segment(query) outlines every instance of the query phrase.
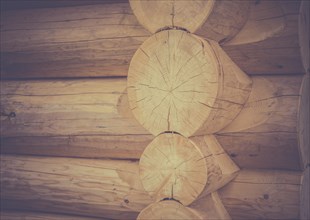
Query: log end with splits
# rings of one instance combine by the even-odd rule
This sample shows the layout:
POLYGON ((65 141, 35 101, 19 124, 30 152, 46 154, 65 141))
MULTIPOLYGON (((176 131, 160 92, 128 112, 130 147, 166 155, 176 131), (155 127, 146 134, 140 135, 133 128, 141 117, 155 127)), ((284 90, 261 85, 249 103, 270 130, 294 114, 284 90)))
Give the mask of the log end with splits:
POLYGON ((178 134, 172 133, 163 133, 155 138, 146 148, 141 157, 139 165, 141 182, 144 188, 156 201, 160 201, 164 199, 172 199, 178 201, 184 205, 189 205, 198 198, 209 194, 217 190, 225 185, 235 177, 239 170, 215 139, 214 136, 196 137, 193 141, 178 134))
POLYGON ((164 133, 155 138, 147 147, 141 157, 139 165, 140 169, 140 177, 145 190, 152 196, 156 197, 157 201, 167 198, 172 198, 180 202, 186 206, 195 200, 203 190, 207 181, 207 169, 203 154, 195 145, 195 144, 188 139, 178 134, 164 133))
POLYGON ((137 218, 138 220, 149 219, 169 219, 173 220, 182 219, 193 219, 198 220, 203 218, 196 211, 181 204, 176 201, 170 200, 166 200, 164 201, 157 202, 151 204, 143 210, 142 210, 137 218))
POLYGON ((129 104, 132 111, 137 120, 149 131, 153 134, 157 135, 165 131, 172 131, 177 132, 187 137, 197 134, 213 133, 221 129, 231 122, 241 110, 243 105, 247 99, 251 89, 251 81, 245 73, 234 64, 216 42, 210 41, 206 41, 182 30, 167 30, 155 34, 145 41, 135 54, 130 64, 128 76, 128 92, 129 104))

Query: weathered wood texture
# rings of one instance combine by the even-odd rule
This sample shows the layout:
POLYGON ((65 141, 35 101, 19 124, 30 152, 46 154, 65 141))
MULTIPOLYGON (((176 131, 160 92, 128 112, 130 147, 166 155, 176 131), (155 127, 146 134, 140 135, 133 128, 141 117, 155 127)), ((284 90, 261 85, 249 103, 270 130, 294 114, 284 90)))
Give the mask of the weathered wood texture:
POLYGON ((301 182, 300 199, 300 219, 305 220, 306 220, 310 219, 310 179, 310 167, 309 164, 307 168, 303 173, 301 182))
POLYGON ((204 136, 195 137, 191 138, 192 142, 199 148, 204 156, 201 160, 205 160, 207 171, 207 181, 205 185, 204 189, 199 197, 200 198, 213 192, 214 192, 230 182, 238 174, 239 168, 231 159, 223 149, 214 136, 215 135, 206 135, 204 136))
MULTIPOLYGON (((2 189, 1 196, 3 208, 17 208, 26 210, 43 211, 47 209, 51 212, 121 219, 134 219, 141 210, 153 201, 143 190, 138 175, 138 163, 121 160, 94 160, 80 159, 15 156, 1 156, 1 185, 2 189)), ((233 219, 239 219, 238 217, 251 216, 251 219, 258 219, 264 216, 282 219, 291 218, 297 218, 299 213, 299 193, 301 176, 298 172, 276 171, 260 171, 242 170, 238 177, 220 191, 220 196, 224 205, 228 210, 233 219), (275 208, 270 208, 271 204, 275 208)))
MULTIPOLYGON (((306 146, 300 145, 299 141, 298 118, 298 112, 305 110, 298 107, 301 99, 300 91, 302 79, 302 76, 272 76, 266 77, 258 76, 253 78, 253 87, 249 98, 243 109, 234 121, 216 135, 219 142, 232 158, 240 167, 261 168, 276 168, 297 170, 302 169, 301 160, 299 153, 300 149, 304 150, 306 146)), ((302 123, 306 126, 306 121, 302 123)))
POLYGON ((216 2, 213 0, 181 0, 177 1, 171 0, 160 1, 154 0, 147 1, 141 0, 130 0, 130 5, 134 13, 141 25, 151 32, 151 33, 155 33, 160 30, 164 28, 171 27, 177 27, 185 29, 190 32, 195 32, 206 20, 210 14, 213 10, 213 7, 216 2))
POLYGON ((160 201, 155 203, 151 203, 148 207, 141 211, 136 220, 157 219, 178 220, 193 219, 202 220, 202 217, 194 210, 188 207, 187 207, 176 201, 171 200, 168 200, 164 201, 160 201))
MULTIPOLYGON (((190 204, 197 199, 206 185, 208 178, 207 165, 202 152, 193 142, 179 134, 167 133, 163 133, 154 138, 154 139, 146 148, 141 156, 139 163, 139 172, 141 181, 144 188, 148 193, 158 201, 168 198, 174 198, 186 206, 190 204)), ((157 206, 154 204, 155 208, 162 205, 157 206)))
MULTIPOLYGON (((1 85, 1 108, 2 112, 1 121, 1 153, 65 156, 74 157, 102 157, 139 159, 144 149, 153 137, 136 122, 130 112, 125 92, 126 84, 126 79, 116 79, 106 80, 91 80, 41 81, 4 81, 1 85)), ((239 166, 245 168, 300 169, 299 163, 297 125, 298 104, 300 100, 300 91, 302 77, 296 76, 258 76, 253 78, 254 84, 251 101, 246 104, 244 110, 230 127, 231 129, 216 135, 221 145, 239 166), (247 119, 242 122, 246 124, 240 124, 237 119, 242 119, 244 114, 247 119), (267 87, 266 94, 261 94, 260 89, 264 89, 267 87)))
MULTIPOLYGON (((1 22, 1 59, 2 65, 1 74, 2 78, 40 78, 63 77, 81 77, 116 76, 127 75, 129 61, 139 46, 150 34, 139 24, 132 12, 128 3, 115 3, 115 4, 43 9, 15 10, 2 13, 1 22)), ((299 1, 281 1, 284 8, 286 23, 284 30, 276 36, 270 38, 265 41, 243 45, 224 45, 224 49, 237 64, 248 74, 296 74, 304 72, 301 61, 298 38, 298 23, 299 1)))
POLYGON ((128 74, 128 96, 130 108, 140 124, 153 134, 156 135, 166 131, 172 131, 177 132, 187 137, 197 134, 213 133, 222 129, 234 119, 241 110, 248 97, 251 90, 251 79, 239 68, 231 60, 221 48, 216 41, 204 40, 182 30, 166 30, 155 34, 145 41, 137 51, 131 61, 128 74))
POLYGON ((126 79, 96 79, 98 80, 38 81, 5 81, 1 83, 1 132, 2 136, 12 137, 17 136, 52 136, 59 135, 63 136, 78 135, 118 135, 149 134, 135 120, 132 116, 126 102, 126 79))
POLYGON ((47 207, 50 212, 102 217, 121 219, 134 219, 143 208, 153 201, 149 195, 144 190, 139 179, 139 174, 138 165, 136 162, 112 160, 92 160, 63 158, 23 157, 6 156, 1 158, 1 197, 4 201, 2 205, 8 208, 28 209, 38 211, 44 211, 47 207))
POLYGON ((225 42, 225 45, 235 45, 246 44, 250 43, 259 42, 278 35, 285 29, 286 21, 284 12, 281 6, 281 1, 271 1, 263 0, 258 2, 252 2, 250 8, 250 12, 249 17, 245 24, 241 30, 234 38, 227 42, 225 42))
POLYGON ((236 178, 229 184, 220 190, 219 193, 224 205, 232 218, 233 219, 299 219, 299 195, 301 174, 298 172, 278 171, 266 170, 242 170, 236 178))
POLYGON ((207 19, 195 33, 200 36, 217 41, 218 42, 223 43, 233 38, 242 28, 248 19, 249 14, 250 10, 250 6, 252 2, 251 0, 247 1, 239 0, 230 1, 222 0, 215 0, 215 2, 211 12, 207 19))
MULTIPOLYGON (((302 64, 302 58, 300 52, 300 47, 304 45, 298 40, 298 22, 300 1, 282 0, 284 1, 275 1, 274 4, 280 4, 283 12, 282 15, 275 11, 276 14, 260 13, 261 17, 256 18, 260 25, 263 20, 269 21, 268 24, 274 24, 276 18, 284 18, 285 22, 284 29, 265 39, 261 37, 260 41, 238 45, 229 45, 229 41, 223 48, 235 63, 244 71, 249 74, 295 74, 304 73, 305 71, 302 64)), ((262 35, 262 33, 268 34, 271 31, 261 30, 256 26, 257 30, 252 30, 257 37, 262 35)), ((260 7, 259 4, 267 4, 263 1, 256 1, 257 5, 251 7, 260 7)), ((275 30, 281 28, 282 24, 278 24, 281 26, 272 30, 275 30)), ((269 4, 272 5, 271 1, 265 1, 269 4)), ((248 28, 246 25, 244 28, 248 28)))
POLYGON ((33 212, 18 211, 10 210, 1 210, 1 211, 0 215, 2 220, 109 220, 107 219, 102 217, 98 218, 90 217, 85 217, 68 215, 54 214, 47 213, 33 212))
POLYGON ((192 208, 197 212, 198 212, 203 219, 212 219, 217 220, 221 219, 226 220, 230 220, 231 218, 229 214, 223 204, 222 201, 219 196, 217 191, 216 191, 207 196, 206 196, 195 201, 195 202, 191 204, 191 208, 192 208))
POLYGON ((139 25, 129 6, 129 3, 114 3, 116 4, 82 6, 76 7, 69 7, 49 9, 35 9, 11 11, 4 12, 1 18, 1 57, 2 67, 1 71, 2 77, 15 78, 35 78, 62 77, 115 76, 127 75, 128 65, 135 51, 142 42, 146 39, 149 34, 144 28, 139 25))

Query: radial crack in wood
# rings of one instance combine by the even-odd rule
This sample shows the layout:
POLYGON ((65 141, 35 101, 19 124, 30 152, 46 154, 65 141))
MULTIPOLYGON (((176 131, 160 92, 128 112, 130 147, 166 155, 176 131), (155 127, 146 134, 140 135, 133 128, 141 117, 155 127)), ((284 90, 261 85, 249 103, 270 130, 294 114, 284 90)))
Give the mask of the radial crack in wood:
POLYGON ((163 1, 153 0, 148 1, 138 0, 130 0, 130 5, 134 13, 141 25, 152 33, 154 33, 161 29, 165 27, 181 27, 191 32, 195 31, 204 23, 211 12, 214 4, 215 4, 215 0, 193 0, 195 1, 181 0, 176 1, 174 0, 167 0, 163 1))
POLYGON ((163 133, 155 138, 146 148, 141 157, 139 165, 140 169, 140 178, 145 189, 150 195, 156 197, 157 201, 167 198, 173 198, 181 202, 182 204, 187 205, 194 201, 197 198, 204 188, 207 180, 207 172, 206 163, 204 159, 204 156, 198 148, 188 139, 180 135, 171 133, 163 133))
POLYGON ((191 34, 180 30, 170 30, 157 33, 144 42, 135 54, 131 62, 128 75, 128 92, 129 104, 134 115, 139 122, 148 130, 153 134, 157 135, 165 131, 174 131, 188 137, 196 133, 212 133, 222 128, 228 124, 234 119, 241 109, 249 94, 251 87, 251 80, 236 66, 219 46, 216 42, 206 41, 191 34))
POLYGON ((185 206, 175 201, 171 200, 165 200, 167 201, 162 201, 150 204, 150 205, 140 212, 139 217, 138 215, 137 220, 154 219, 164 219, 177 220, 181 219, 186 220, 193 219, 197 220, 202 219, 200 215, 192 209, 185 206))

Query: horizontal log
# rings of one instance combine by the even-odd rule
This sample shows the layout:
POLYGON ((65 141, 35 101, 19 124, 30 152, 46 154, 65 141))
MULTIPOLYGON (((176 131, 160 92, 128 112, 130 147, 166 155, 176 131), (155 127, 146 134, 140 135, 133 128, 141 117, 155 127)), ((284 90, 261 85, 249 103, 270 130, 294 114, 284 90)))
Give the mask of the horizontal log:
MULTIPOLYGON (((246 24, 244 27, 246 35, 243 39, 231 39, 233 40, 223 45, 223 48, 233 61, 238 64, 241 69, 249 74, 292 74, 305 73, 302 63, 302 57, 299 48, 303 46, 303 42, 300 42, 298 36, 298 22, 300 1, 280 0, 282 1, 264 1, 256 2, 254 6, 252 6, 252 11, 258 10, 262 7, 267 4, 266 9, 272 10, 275 4, 276 8, 273 12, 268 15, 265 10, 257 16, 252 14, 255 18, 256 23, 249 27, 246 24), (265 21, 268 28, 264 27, 265 21), (286 22, 282 22, 281 18, 286 22), (249 37, 253 35, 254 37, 249 37)), ((240 35, 243 31, 241 29, 240 35)))
POLYGON ((297 172, 262 170, 242 170, 236 178, 231 183, 220 190, 219 193, 223 203, 229 213, 233 219, 299 219, 299 198, 298 194, 300 189, 300 183, 301 173, 297 172))
POLYGON ((1 83, 1 134, 6 137, 27 136, 88 135, 119 135, 148 134, 134 119, 128 106, 126 88, 126 79, 97 79, 99 80, 37 81, 6 81, 1 83))
POLYGON ((74 220, 72 219, 79 220, 107 220, 109 219, 101 218, 86 217, 67 215, 55 214, 35 212, 16 211, 14 210, 1 210, 0 217, 1 215, 1 219, 6 220, 74 220))
POLYGON ((128 3, 116 3, 104 5, 94 5, 73 7, 34 9, 10 11, 4 12, 1 22, 1 60, 2 66, 1 73, 2 77, 13 78, 43 78, 58 77, 117 76, 127 75, 128 65, 132 56, 138 47, 149 35, 149 34, 138 22, 132 12, 128 3))
MULTIPOLYGON (((300 105, 301 97, 300 91, 303 76, 272 76, 266 77, 258 76, 253 78, 253 88, 249 98, 243 109, 231 124, 215 135, 219 142, 236 163, 242 168, 275 168, 296 170, 303 169, 302 158, 299 151, 307 148, 306 145, 300 143, 300 132, 298 128, 299 121, 298 117, 298 113, 304 112, 305 107, 300 107, 307 103, 300 105)), ((307 122, 302 123, 307 127, 307 122)))
MULTIPOLYGON (((2 78, 40 78, 63 77, 87 77, 110 76, 127 76, 129 62, 137 49, 150 35, 138 22, 132 12, 128 3, 115 3, 113 4, 57 8, 49 9, 12 10, 4 12, 1 21, 1 61, 2 65, 1 74, 2 78)), ((296 74, 305 72, 302 66, 298 36, 298 25, 299 1, 283 1, 286 22, 285 29, 279 34, 265 41, 242 45, 224 45, 223 48, 237 65, 248 74, 296 74)))
MULTIPOLYGON (((15 208, 36 211, 45 211, 70 214, 121 219, 126 218, 134 219, 144 207, 153 201, 143 190, 138 175, 138 163, 124 160, 100 160, 80 159, 13 156, 1 156, 1 181, 2 191, 1 196, 3 208, 15 208)), ((233 219, 250 219, 260 219, 265 216, 275 219, 288 219, 297 218, 299 214, 300 183, 301 177, 300 172, 277 171, 242 170, 237 178, 219 191, 221 200, 233 219)), ((200 201, 205 202, 202 197, 200 201)))
MULTIPOLYGON (((109 158, 118 158, 139 159, 144 149, 154 138, 136 122, 130 112, 125 90, 126 86, 126 79, 97 79, 92 80, 40 81, 2 81, 1 86, 1 136, 1 152, 12 154, 25 154, 55 156, 109 158)), ((216 136, 221 145, 239 167, 250 168, 301 169, 299 151, 306 150, 306 144, 298 145, 297 113, 302 111, 305 117, 307 112, 304 104, 299 104, 302 76, 254 76, 253 79, 255 92, 264 89, 256 85, 269 85, 267 94, 254 95, 254 100, 246 104, 246 108, 232 124, 216 136), (238 119, 249 124, 239 124, 238 119), (258 120, 252 122, 248 117, 258 120), (247 118, 242 120, 243 114, 247 118)), ((306 125, 306 120, 300 120, 306 125)), ((306 135, 307 125, 304 130, 306 135)))

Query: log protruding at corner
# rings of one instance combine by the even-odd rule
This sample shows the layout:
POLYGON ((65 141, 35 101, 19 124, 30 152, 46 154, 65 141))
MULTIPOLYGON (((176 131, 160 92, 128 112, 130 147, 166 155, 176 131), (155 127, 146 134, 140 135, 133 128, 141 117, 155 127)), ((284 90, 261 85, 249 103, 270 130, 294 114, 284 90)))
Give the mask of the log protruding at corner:
POLYGON ((134 115, 141 125, 154 135, 167 131, 177 132, 187 137, 197 134, 213 133, 223 128, 233 120, 242 108, 250 93, 251 87, 251 79, 235 64, 231 60, 220 47, 217 42, 204 40, 194 35, 181 30, 166 30, 155 34, 145 41, 137 51, 131 61, 128 74, 128 97, 130 107, 134 115))

